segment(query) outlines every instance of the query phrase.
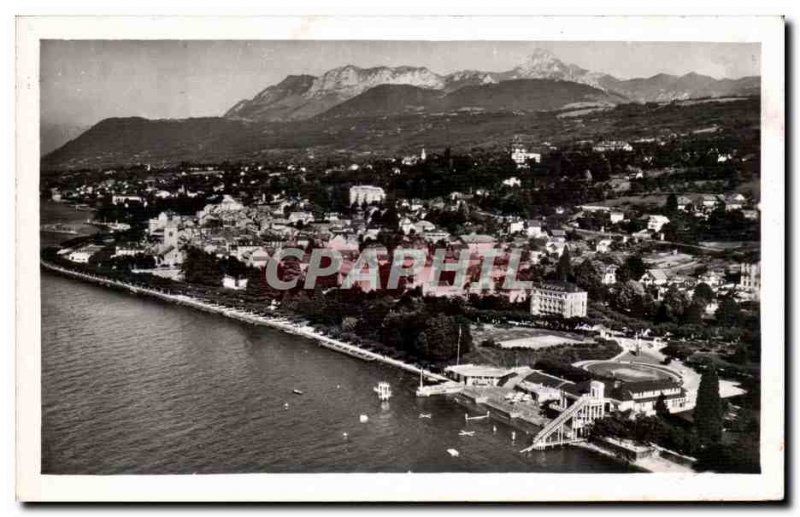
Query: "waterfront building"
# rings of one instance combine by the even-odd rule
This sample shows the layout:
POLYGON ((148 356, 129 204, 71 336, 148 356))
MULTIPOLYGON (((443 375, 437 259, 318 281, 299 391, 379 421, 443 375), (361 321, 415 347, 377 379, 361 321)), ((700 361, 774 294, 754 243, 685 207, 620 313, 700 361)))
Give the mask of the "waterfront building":
POLYGON ((96 253, 102 250, 102 246, 98 245, 88 245, 71 252, 67 256, 68 260, 77 263, 88 263, 90 258, 96 253))
POLYGON ((363 203, 369 204, 382 202, 386 196, 383 188, 369 185, 358 185, 350 188, 349 195, 350 205, 356 204, 360 205, 363 203))
POLYGON ((491 366, 467 364, 456 365, 445 367, 445 373, 454 380, 469 386, 477 386, 482 387, 493 386, 497 386, 514 375, 513 370, 491 366))
POLYGON ((687 391, 677 381, 670 379, 664 380, 628 382, 614 381, 612 385, 606 387, 607 398, 610 404, 610 409, 614 411, 631 411, 635 413, 640 413, 650 416, 656 413, 655 407, 659 398, 663 395, 666 406, 670 413, 680 412, 688 409, 687 391))
POLYGON ((225 275, 222 284, 225 289, 226 288, 236 290, 245 290, 248 282, 247 278, 241 278, 225 275))
POLYGON ((586 291, 582 290, 573 284, 565 283, 547 283, 534 286, 531 290, 531 299, 530 312, 534 315, 559 315, 565 318, 580 317, 586 317, 588 296, 586 291))
POLYGON ((563 396, 563 392, 565 388, 574 389, 576 384, 574 382, 551 375, 539 370, 535 370, 517 384, 517 388, 522 390, 531 394, 534 400, 541 404, 547 401, 554 400, 560 401, 563 396))

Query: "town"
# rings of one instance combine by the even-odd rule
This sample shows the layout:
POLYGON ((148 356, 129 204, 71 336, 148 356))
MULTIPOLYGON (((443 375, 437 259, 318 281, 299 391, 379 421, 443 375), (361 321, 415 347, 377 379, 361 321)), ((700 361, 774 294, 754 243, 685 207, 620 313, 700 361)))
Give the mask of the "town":
MULTIPOLYGON (((87 215, 98 232, 43 249, 42 260, 57 267, 203 300, 252 314, 278 315, 333 339, 434 372, 443 381, 419 388, 418 395, 450 394, 467 406, 534 429, 532 442, 519 445, 527 451, 585 442, 652 469, 758 471, 760 343, 759 164, 757 133, 734 134, 714 129, 691 133, 550 143, 519 136, 493 149, 454 150, 417 147, 402 155, 367 158, 307 156, 305 160, 250 162, 155 164, 75 170, 42 176, 42 202, 65 204, 87 215), (328 250, 341 259, 335 268, 311 259, 315 250, 328 250), (423 258, 411 274, 393 277, 393 267, 407 266, 412 253, 423 258), (368 272, 360 258, 366 253, 376 258, 377 270, 368 272), (268 281, 270 267, 287 289, 268 281), (315 267, 326 270, 306 281, 315 267)), ((69 234, 73 229, 63 224, 42 229, 69 234)))

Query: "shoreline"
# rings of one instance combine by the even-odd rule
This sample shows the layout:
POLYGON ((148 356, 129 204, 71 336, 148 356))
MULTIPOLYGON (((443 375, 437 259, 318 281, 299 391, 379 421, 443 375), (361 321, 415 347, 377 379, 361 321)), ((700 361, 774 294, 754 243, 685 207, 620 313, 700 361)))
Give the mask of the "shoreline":
POLYGON ((169 302, 178 304, 243 322, 267 327, 315 341, 319 345, 333 351, 369 362, 375 361, 395 367, 416 375, 421 375, 431 381, 442 382, 451 380, 446 377, 390 357, 366 350, 350 343, 324 335, 309 325, 295 323, 285 318, 264 316, 246 311, 232 308, 184 295, 167 294, 157 290, 138 286, 100 276, 70 270, 40 259, 41 266, 50 271, 95 284, 128 291, 134 294, 141 294, 169 302))
MULTIPOLYGON (((225 317, 242 322, 268 327, 285 333, 299 336, 314 341, 320 346, 339 353, 370 362, 375 361, 404 370, 437 382, 445 382, 451 379, 410 364, 397 360, 321 334, 308 325, 294 323, 285 318, 263 316, 197 299, 186 295, 174 295, 95 275, 73 271, 40 259, 41 266, 51 272, 96 285, 143 295, 225 317)), ((610 452, 586 443, 576 443, 575 445, 595 454, 607 457, 621 463, 633 466, 647 472, 653 471, 630 462, 610 452)), ((533 430, 517 424, 512 420, 498 419, 492 414, 492 419, 516 429, 528 437, 533 430)), ((455 403, 468 409, 484 409, 485 406, 467 403, 454 399, 455 403)))

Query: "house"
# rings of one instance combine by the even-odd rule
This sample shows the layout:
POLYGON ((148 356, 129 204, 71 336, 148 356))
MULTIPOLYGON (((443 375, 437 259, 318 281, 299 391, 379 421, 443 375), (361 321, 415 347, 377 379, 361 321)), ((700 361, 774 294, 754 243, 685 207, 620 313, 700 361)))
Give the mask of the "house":
POLYGON ((725 207, 726 211, 741 210, 744 206, 746 199, 741 193, 735 193, 730 195, 726 196, 725 201, 725 207))
POLYGON ((699 276, 698 280, 709 285, 710 287, 714 288, 718 287, 722 285, 724 281, 724 274, 718 271, 710 270, 705 273, 699 276))
POLYGON ((222 284, 224 288, 236 290, 245 290, 248 282, 247 278, 241 278, 225 275, 223 278, 222 284))
POLYGON ((612 239, 602 239, 596 243, 595 247, 595 251, 599 253, 608 253, 610 250, 613 243, 612 239))
POLYGON ((660 215, 649 215, 647 225, 648 230, 651 230, 655 232, 660 232, 665 224, 666 225, 671 221, 666 216, 660 215))
POLYGON ((156 264, 160 266, 173 268, 181 265, 184 261, 185 256, 184 252, 179 249, 175 246, 166 246, 162 251, 157 254, 156 259, 156 264))
POLYGON ((99 251, 103 249, 103 247, 99 245, 87 245, 71 252, 67 255, 67 259, 73 262, 78 263, 88 263, 90 258, 99 251))
POLYGON ((744 218, 749 220, 756 221, 758 218, 758 211, 753 209, 746 209, 741 211, 744 218))
POLYGON ((224 212, 233 212, 241 210, 245 207, 242 204, 229 195, 224 195, 222 200, 218 206, 218 210, 224 212))
POLYGON ((717 206, 720 201, 719 195, 705 194, 701 196, 701 203, 704 209, 709 210, 713 210, 717 206))
POLYGON ((114 257, 123 256, 134 256, 141 253, 144 253, 144 248, 137 244, 129 244, 125 245, 116 245, 115 250, 114 257))
POLYGON ((493 236, 473 233, 466 235, 460 235, 459 240, 467 246, 471 254, 482 254, 493 248, 495 244, 495 240, 493 236))
POLYGON ((491 366, 467 364, 461 365, 453 365, 445 368, 445 374, 454 380, 467 386, 497 386, 514 375, 513 370, 491 366))
POLYGON ((522 220, 512 220, 508 222, 507 230, 511 235, 523 232, 525 229, 525 222, 522 220))
POLYGON ((536 163, 541 163, 541 154, 539 153, 528 152, 523 146, 519 145, 512 146, 511 158, 516 164, 518 168, 523 168, 528 166, 528 162, 532 161, 536 163))
POLYGON ((311 212, 301 211, 290 212, 288 219, 290 224, 302 223, 304 225, 314 221, 314 216, 311 212))
POLYGON ((639 281, 646 286, 661 286, 666 284, 668 280, 667 274, 663 270, 659 269, 648 269, 643 275, 639 281))
POLYGON ((692 199, 684 195, 681 195, 676 197, 677 205, 678 209, 682 211, 688 211, 693 204, 692 199))
POLYGON ((619 267, 615 265, 607 265, 602 271, 602 283, 605 285, 610 285, 616 283, 617 279, 616 277, 616 273, 619 267))
POLYGON ((531 301, 530 312, 534 315, 559 315, 565 318, 578 317, 585 317, 587 312, 587 293, 573 284, 565 283, 546 283, 535 285, 531 290, 530 297, 531 301))
POLYGON ((270 259, 268 252, 262 248, 258 248, 251 253, 249 257, 248 263, 251 267, 264 268, 267 264, 270 259))
POLYGON ((615 224, 624 221, 625 217, 624 212, 613 211, 609 213, 609 217, 611 224, 615 224))
POLYGON ((515 177, 511 177, 502 181, 502 185, 509 187, 517 187, 521 186, 521 181, 519 178, 515 177))

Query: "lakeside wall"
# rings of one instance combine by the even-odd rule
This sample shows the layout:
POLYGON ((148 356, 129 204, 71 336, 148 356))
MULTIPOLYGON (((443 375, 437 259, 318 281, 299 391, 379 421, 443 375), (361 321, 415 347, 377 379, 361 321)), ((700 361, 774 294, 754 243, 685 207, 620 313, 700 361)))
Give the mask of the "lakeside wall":
POLYGON ((128 291, 134 294, 141 294, 173 303, 216 314, 247 323, 265 326, 303 337, 317 342, 320 346, 367 361, 377 361, 438 382, 451 380, 445 377, 415 365, 361 348, 357 346, 322 334, 309 325, 303 325, 278 317, 267 317, 205 301, 185 295, 176 295, 138 286, 92 274, 78 272, 41 260, 41 266, 50 271, 95 284, 128 291))

